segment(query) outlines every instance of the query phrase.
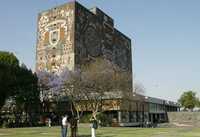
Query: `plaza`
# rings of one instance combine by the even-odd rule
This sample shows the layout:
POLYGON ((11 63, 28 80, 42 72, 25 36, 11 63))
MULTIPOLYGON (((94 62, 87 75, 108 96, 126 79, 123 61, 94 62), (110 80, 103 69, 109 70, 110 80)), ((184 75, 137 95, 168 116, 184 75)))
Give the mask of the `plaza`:
MULTIPOLYGON (((101 128, 97 129, 97 137, 200 137, 200 133, 199 135, 200 129, 198 128, 151 128, 121 128, 103 127, 105 128, 101 128)), ((56 137, 60 136, 60 127, 55 127, 51 128, 45 127, 41 127, 39 128, 26 128, 6 129, 0 129, 0 137, 56 137)), ((79 129, 79 137, 90 137, 90 129, 88 125, 81 125, 79 129)))

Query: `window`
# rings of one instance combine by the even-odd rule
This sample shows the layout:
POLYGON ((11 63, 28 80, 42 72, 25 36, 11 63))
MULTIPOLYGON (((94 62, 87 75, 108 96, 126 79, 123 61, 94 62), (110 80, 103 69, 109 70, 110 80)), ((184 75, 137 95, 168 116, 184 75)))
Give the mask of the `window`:
POLYGON ((53 63, 51 63, 52 66, 56 66, 55 65, 54 61, 53 63))
POLYGON ((57 35, 58 35, 57 31, 54 31, 52 35, 52 41, 54 44, 57 40, 57 35))

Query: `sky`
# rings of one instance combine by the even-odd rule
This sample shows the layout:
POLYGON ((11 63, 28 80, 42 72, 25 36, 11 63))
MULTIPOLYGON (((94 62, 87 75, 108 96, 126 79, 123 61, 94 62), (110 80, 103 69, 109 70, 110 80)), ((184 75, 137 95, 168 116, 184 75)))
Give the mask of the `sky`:
MULTIPOLYGON (((116 29, 117 28, 131 38, 132 42, 132 56, 133 63, 134 81, 142 84, 145 88, 145 94, 149 96, 162 98, 169 100, 176 101, 184 91, 192 90, 196 92, 200 95, 200 0, 76 0, 88 8, 97 6, 114 19, 116 29)), ((37 18, 38 13, 45 10, 73 0, 1 0, 0 7, 0 50, 14 52, 21 62, 25 64, 30 68, 34 70, 35 66, 37 18)))

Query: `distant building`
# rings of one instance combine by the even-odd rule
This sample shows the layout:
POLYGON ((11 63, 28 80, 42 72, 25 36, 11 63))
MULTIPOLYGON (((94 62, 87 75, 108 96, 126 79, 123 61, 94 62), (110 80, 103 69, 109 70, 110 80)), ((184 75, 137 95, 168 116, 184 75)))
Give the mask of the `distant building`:
MULTIPOLYGON (((40 13, 38 17, 37 43, 36 54, 36 71, 46 71, 52 73, 61 73, 66 67, 70 70, 74 70, 89 60, 101 57, 111 61, 123 70, 129 72, 132 76, 131 40, 129 38, 114 27, 114 20, 98 8, 87 9, 75 1, 65 4, 40 13)), ((113 124, 119 126, 135 126, 142 125, 145 121, 156 122, 162 122, 167 121, 166 111, 177 111, 179 107, 177 104, 168 104, 163 100, 134 94, 125 100, 120 96, 115 96, 105 99, 104 104, 102 108, 113 121, 113 124)))

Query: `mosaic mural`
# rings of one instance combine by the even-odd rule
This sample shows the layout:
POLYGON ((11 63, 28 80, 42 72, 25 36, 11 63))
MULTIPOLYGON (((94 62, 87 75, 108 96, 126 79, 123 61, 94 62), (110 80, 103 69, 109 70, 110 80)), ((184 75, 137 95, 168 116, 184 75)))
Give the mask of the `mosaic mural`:
POLYGON ((74 8, 73 4, 68 4, 57 8, 56 8, 40 13, 38 19, 38 25, 37 52, 37 62, 36 69, 37 71, 44 70, 48 72, 58 73, 67 66, 70 70, 73 70, 74 64, 74 55, 73 46, 74 42, 73 37, 74 12, 74 8))

